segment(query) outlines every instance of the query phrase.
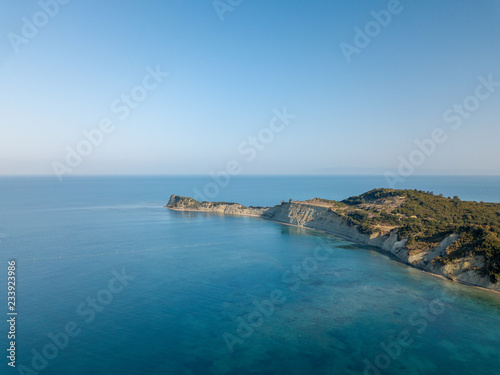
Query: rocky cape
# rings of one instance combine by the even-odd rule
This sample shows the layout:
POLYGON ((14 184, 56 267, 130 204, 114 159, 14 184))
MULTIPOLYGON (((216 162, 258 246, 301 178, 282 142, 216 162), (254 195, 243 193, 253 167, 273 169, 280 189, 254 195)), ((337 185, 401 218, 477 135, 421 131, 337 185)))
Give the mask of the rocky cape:
POLYGON ((355 225, 346 218, 319 200, 282 202, 281 204, 271 207, 246 207, 238 203, 220 202, 200 202, 192 198, 172 195, 168 203, 165 207, 177 211, 192 211, 233 215, 257 217, 291 225, 319 230, 358 243, 375 247, 382 252, 390 253, 400 261, 416 268, 451 280, 500 292, 500 282, 492 282, 490 278, 481 271, 484 260, 481 255, 464 256, 444 264, 435 260, 446 255, 447 249, 461 237, 459 233, 450 233, 435 246, 428 249, 410 249, 405 245, 409 238, 400 238, 398 228, 388 229, 371 233, 364 233, 355 225))

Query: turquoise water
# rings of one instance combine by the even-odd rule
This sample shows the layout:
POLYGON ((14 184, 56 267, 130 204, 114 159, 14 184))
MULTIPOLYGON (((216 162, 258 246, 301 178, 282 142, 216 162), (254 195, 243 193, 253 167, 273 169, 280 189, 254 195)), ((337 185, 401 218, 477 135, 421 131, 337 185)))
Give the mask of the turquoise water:
MULTIPOLYGON (((5 357, 0 364, 2 374, 18 374, 21 364, 27 367, 39 366, 41 374, 442 374, 500 374, 500 295, 456 284, 412 269, 370 249, 332 236, 258 219, 175 212, 164 209, 170 194, 193 195, 193 188, 203 189, 207 178, 116 177, 112 178, 71 178, 61 184, 51 178, 0 178, 1 233, 0 252, 4 266, 0 278, 0 290, 6 290, 7 259, 17 260, 17 282, 16 369, 9 368, 5 357), (50 336, 58 338, 60 347, 52 346, 50 336)), ((234 179, 215 199, 259 205, 276 204, 282 199, 305 199, 317 196, 338 200, 385 184, 381 177, 247 177, 234 179)), ((415 177, 407 181, 408 186, 473 200, 500 201, 500 178, 456 177, 443 178, 415 177)), ((4 321, 0 336, 1 351, 6 352, 8 324, 4 321)))

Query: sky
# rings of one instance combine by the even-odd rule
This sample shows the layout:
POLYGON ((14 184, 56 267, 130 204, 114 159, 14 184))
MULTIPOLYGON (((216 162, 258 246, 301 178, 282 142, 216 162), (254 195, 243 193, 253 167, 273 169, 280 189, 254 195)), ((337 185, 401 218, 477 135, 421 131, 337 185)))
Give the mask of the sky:
POLYGON ((233 0, 210 1, 190 0, 134 1, 0 0, 0 174, 7 175, 170 174, 207 174, 225 171, 241 174, 365 174, 369 173, 480 174, 500 174, 500 1, 450 0, 433 1, 233 0))

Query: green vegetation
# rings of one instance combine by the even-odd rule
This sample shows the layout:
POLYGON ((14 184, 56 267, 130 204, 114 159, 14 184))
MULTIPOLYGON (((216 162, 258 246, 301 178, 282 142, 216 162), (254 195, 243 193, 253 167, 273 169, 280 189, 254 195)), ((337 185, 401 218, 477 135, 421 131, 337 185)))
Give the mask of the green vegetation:
POLYGON ((453 233, 457 233, 461 236, 453 245, 448 248, 445 256, 439 258, 435 260, 444 264, 465 256, 483 255, 485 264, 481 271, 490 276, 491 281, 496 282, 500 280, 500 204, 492 203, 461 201, 458 197, 450 198, 435 195, 431 192, 411 190, 375 189, 359 196, 351 197, 342 201, 343 207, 337 202, 335 206, 335 212, 345 218, 350 225, 357 226, 360 232, 369 234, 379 231, 383 228, 386 232, 390 230, 396 230, 400 239, 408 238, 406 245, 408 249, 415 251, 426 250, 436 246, 446 237, 453 233))
POLYGON ((217 202, 209 202, 205 201, 201 202, 190 197, 173 196, 169 204, 176 205, 182 202, 182 205, 191 209, 200 209, 201 207, 226 205, 228 206, 235 205, 239 207, 237 208, 244 209, 248 208, 238 203, 221 201, 217 202))
MULTIPOLYGON (((233 205, 237 205, 239 209, 246 209, 247 207, 238 203, 233 202, 217 201, 219 202, 214 202, 210 203, 214 206, 225 205, 229 206, 233 205)), ((203 202, 201 203, 206 203, 210 204, 209 202, 203 202)))
MULTIPOLYGON (((383 235, 396 232, 399 239, 407 239, 406 246, 410 252, 422 252, 438 246, 441 241, 451 234, 455 233, 459 234, 458 240, 448 247, 445 254, 432 260, 444 265, 458 259, 475 256, 482 256, 485 264, 477 270, 489 276, 492 282, 500 282, 500 203, 492 203, 461 201, 457 196, 450 198, 435 195, 431 192, 411 190, 375 189, 361 195, 348 198, 340 202, 317 198, 308 201, 309 203, 318 204, 344 218, 350 226, 355 226, 360 233, 373 235, 377 233, 383 235)), ((247 207, 235 203, 227 202, 198 202, 192 198, 172 196, 170 204, 174 206, 181 202, 186 207, 197 209, 215 207, 219 205, 236 205, 243 210, 247 207)), ((282 205, 291 203, 282 201, 282 205)))
POLYGON ((177 197, 177 200, 183 200, 185 205, 194 209, 195 209, 199 208, 200 204, 200 202, 190 197, 177 197))

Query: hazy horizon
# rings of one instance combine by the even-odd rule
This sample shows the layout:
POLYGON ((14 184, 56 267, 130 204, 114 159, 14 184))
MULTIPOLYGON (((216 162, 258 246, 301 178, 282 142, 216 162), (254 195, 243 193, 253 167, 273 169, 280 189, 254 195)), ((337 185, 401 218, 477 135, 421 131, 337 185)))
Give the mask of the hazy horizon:
POLYGON ((405 177, 413 174, 500 175, 500 126, 500 49, 499 2, 447 1, 429 4, 412 1, 291 2, 235 2, 217 7, 215 2, 198 3, 174 1, 126 4, 119 2, 62 2, 43 0, 25 3, 4 2, 0 47, 0 79, 3 89, 0 95, 0 175, 194 175, 207 175, 231 169, 238 175, 294 175, 387 173, 405 177))

